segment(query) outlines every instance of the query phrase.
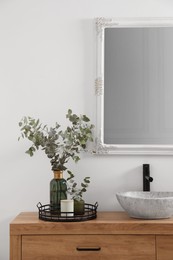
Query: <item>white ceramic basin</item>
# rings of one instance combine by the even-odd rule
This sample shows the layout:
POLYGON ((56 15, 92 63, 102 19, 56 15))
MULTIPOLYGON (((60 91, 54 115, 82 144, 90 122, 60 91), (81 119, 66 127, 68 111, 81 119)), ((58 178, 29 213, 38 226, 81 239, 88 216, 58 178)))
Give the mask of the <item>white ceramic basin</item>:
POLYGON ((128 214, 131 217, 135 218, 150 219, 154 219, 169 218, 173 216, 173 192, 140 192, 131 191, 127 192, 118 192, 116 195, 118 201, 122 207, 128 214))

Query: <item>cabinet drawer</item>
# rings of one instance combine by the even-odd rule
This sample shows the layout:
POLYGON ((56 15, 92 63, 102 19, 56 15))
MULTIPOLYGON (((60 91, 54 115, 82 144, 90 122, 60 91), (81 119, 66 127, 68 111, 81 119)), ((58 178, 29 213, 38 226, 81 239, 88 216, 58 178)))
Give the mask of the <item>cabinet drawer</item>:
POLYGON ((156 236, 156 240, 157 254, 157 260, 173 260, 173 237, 172 235, 168 236, 170 235, 164 235, 160 236, 156 236))
POLYGON ((24 235, 26 236, 22 236, 22 260, 69 260, 82 259, 95 260, 100 259, 107 260, 105 259, 114 260, 155 260, 155 236, 151 235, 36 235, 30 236, 24 235))

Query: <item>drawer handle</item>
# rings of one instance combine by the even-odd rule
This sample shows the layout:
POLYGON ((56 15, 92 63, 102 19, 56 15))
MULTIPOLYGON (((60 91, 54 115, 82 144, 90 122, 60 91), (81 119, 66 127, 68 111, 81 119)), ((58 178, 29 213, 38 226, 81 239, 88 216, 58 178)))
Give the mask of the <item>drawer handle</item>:
POLYGON ((77 247, 76 250, 79 251, 100 251, 101 249, 101 247, 77 247))

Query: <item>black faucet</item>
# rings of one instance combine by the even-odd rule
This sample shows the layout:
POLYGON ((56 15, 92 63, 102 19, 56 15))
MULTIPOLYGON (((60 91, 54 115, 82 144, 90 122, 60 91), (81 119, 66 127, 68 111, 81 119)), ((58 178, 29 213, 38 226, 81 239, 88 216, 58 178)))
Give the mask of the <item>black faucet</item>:
POLYGON ((150 191, 150 182, 154 181, 153 180, 152 176, 151 178, 150 175, 150 165, 148 164, 143 164, 143 191, 150 191))

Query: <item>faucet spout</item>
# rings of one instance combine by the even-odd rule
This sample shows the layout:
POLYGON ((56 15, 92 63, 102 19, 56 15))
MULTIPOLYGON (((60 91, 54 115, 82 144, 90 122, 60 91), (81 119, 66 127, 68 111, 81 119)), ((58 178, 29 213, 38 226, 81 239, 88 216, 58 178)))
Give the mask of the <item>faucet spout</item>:
POLYGON ((143 164, 143 191, 150 191, 150 182, 154 181, 153 180, 153 179, 150 175, 150 165, 148 164, 143 164))

